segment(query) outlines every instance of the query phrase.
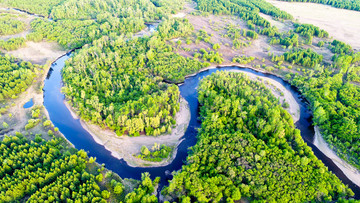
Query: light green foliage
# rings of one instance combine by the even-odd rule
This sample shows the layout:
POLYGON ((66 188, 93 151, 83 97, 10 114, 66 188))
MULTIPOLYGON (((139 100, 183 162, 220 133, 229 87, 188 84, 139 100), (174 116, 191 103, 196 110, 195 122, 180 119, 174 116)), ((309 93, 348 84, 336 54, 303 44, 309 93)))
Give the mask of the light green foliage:
POLYGON ((24 31, 26 26, 24 22, 15 19, 10 16, 5 14, 0 17, 0 35, 12 35, 24 31))
POLYGON ((50 0, 52 1, 46 0, 30 0, 32 1, 26 0, 0 0, 1 3, 10 7, 12 7, 27 11, 27 12, 39 14, 47 17, 50 13, 51 9, 52 8, 57 5, 64 1, 65 0, 50 0))
POLYGON ((127 1, 113 0, 64 0, 57 6, 52 8, 49 16, 57 21, 49 21, 45 19, 35 19, 31 24, 34 33, 30 35, 29 40, 40 41, 40 36, 46 39, 56 41, 65 48, 70 49, 77 48, 89 43, 106 35, 114 37, 118 35, 137 32, 145 27, 144 23, 162 19, 180 8, 183 2, 170 0, 159 2, 153 2, 149 0, 141 1, 136 0, 131 2, 127 1))
POLYGON ((16 37, 18 38, 10 38, 9 40, 5 41, 4 40, 0 40, 0 48, 5 50, 8 51, 12 51, 20 48, 25 46, 26 44, 25 39, 21 37, 16 37))
POLYGON ((125 202, 141 203, 144 202, 149 203, 153 203, 158 202, 158 200, 156 196, 151 194, 154 192, 154 188, 158 183, 159 180, 154 179, 156 180, 152 181, 150 178, 150 174, 149 173, 145 173, 143 174, 142 175, 141 182, 138 188, 134 189, 134 191, 130 193, 125 196, 125 202))
POLYGON ((245 64, 251 63, 254 59, 255 61, 255 57, 251 57, 250 55, 250 57, 244 56, 238 56, 236 57, 235 57, 231 60, 235 63, 236 61, 236 63, 245 64))
POLYGON ((221 47, 220 44, 217 43, 213 45, 213 49, 216 50, 217 50, 221 47))
POLYGON ((314 123, 319 126, 325 139, 341 157, 358 168, 360 168, 360 149, 359 145, 360 131, 360 122, 358 102, 360 99, 360 88, 357 86, 349 83, 345 80, 353 78, 352 74, 353 68, 352 63, 354 59, 352 56, 341 56, 335 60, 335 67, 338 69, 318 67, 316 72, 309 72, 302 76, 298 75, 291 77, 292 84, 296 85, 311 103, 311 108, 314 113, 314 123), (349 69, 350 75, 346 74, 349 69))
POLYGON ((166 20, 159 25, 158 28, 158 33, 161 38, 166 40, 175 38, 187 36, 192 33, 192 32, 194 29, 193 25, 186 19, 173 18, 173 19, 166 20))
POLYGON ((146 146, 142 146, 141 149, 141 154, 137 156, 138 158, 149 161, 155 162, 159 162, 163 160, 164 159, 168 158, 171 154, 173 150, 173 148, 171 147, 169 147, 163 144, 161 145, 157 143, 155 143, 151 150, 151 152, 146 146))

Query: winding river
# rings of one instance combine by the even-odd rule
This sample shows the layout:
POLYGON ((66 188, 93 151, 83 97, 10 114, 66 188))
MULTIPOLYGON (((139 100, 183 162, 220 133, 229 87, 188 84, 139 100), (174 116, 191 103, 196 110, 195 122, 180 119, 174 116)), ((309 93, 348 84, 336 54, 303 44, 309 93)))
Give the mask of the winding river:
POLYGON ((302 98, 297 89, 278 77, 270 74, 261 73, 248 68, 234 67, 213 68, 199 73, 186 79, 183 84, 179 86, 181 96, 185 98, 189 104, 191 115, 191 120, 181 143, 178 147, 178 151, 176 157, 173 162, 169 165, 162 167, 147 168, 133 167, 128 166, 126 162, 122 159, 120 160, 112 156, 110 152, 103 146, 94 141, 92 137, 81 125, 79 119, 74 119, 64 102, 64 96, 61 92, 62 83, 61 74, 61 70, 64 66, 66 60, 70 57, 70 53, 61 57, 56 61, 52 65, 45 81, 44 90, 44 105, 48 112, 51 120, 55 126, 59 128, 60 132, 78 149, 83 149, 88 152, 89 156, 96 157, 97 162, 101 164, 104 163, 107 168, 115 172, 123 178, 129 178, 140 179, 143 172, 149 172, 153 178, 157 176, 161 177, 160 185, 166 185, 171 176, 168 172, 181 169, 188 154, 188 148, 195 145, 197 132, 196 129, 200 127, 198 108, 199 106, 197 98, 197 88, 201 79, 219 70, 224 71, 236 70, 253 73, 254 75, 270 78, 278 82, 291 92, 300 106, 300 120, 296 123, 296 127, 301 130, 301 135, 306 142, 313 150, 315 155, 336 175, 355 192, 355 198, 360 200, 360 188, 349 180, 339 168, 334 164, 332 160, 327 157, 315 147, 313 143, 314 137, 314 128, 312 125, 312 118, 311 113, 307 109, 307 102, 302 98))

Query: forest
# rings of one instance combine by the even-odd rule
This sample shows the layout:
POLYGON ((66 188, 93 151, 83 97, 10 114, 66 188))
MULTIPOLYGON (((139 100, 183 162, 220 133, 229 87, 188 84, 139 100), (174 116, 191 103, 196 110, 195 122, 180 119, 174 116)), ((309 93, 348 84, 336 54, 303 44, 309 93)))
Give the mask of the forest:
POLYGON ((78 48, 95 40, 105 35, 113 38, 118 35, 123 34, 135 33, 141 30, 145 27, 144 23, 157 21, 166 17, 177 10, 182 6, 183 2, 170 0, 161 2, 161 4, 155 5, 151 0, 141 1, 134 1, 128 2, 117 0, 98 0, 94 1, 84 0, 77 1, 73 0, 66 0, 61 4, 53 8, 49 16, 55 20, 51 21, 43 19, 37 19, 32 22, 32 28, 36 34, 43 36, 43 38, 57 42, 64 47, 68 49, 78 48))
POLYGON ((0 18, 0 36, 3 35, 10 35, 22 32, 23 31, 24 31, 26 26, 25 23, 19 20, 13 19, 11 15, 9 14, 2 14, 2 16, 0 18))
POLYGON ((327 168, 314 154, 311 148, 304 143, 299 130, 295 128, 291 116, 279 104, 279 100, 272 95, 271 91, 258 81, 253 81, 243 74, 226 72, 217 72, 202 80, 198 89, 199 94, 200 112, 202 124, 198 134, 198 140, 181 171, 175 173, 174 178, 170 181, 170 185, 163 190, 163 194, 172 200, 184 202, 216 202, 223 201, 232 202, 238 200, 242 197, 248 197, 250 201, 277 202, 288 202, 335 201, 355 194, 334 175, 327 168))
POLYGON ((39 65, 34 65, 29 62, 21 61, 13 57, 5 56, 0 56, 0 102, 6 99, 11 98, 15 98, 20 93, 26 90, 32 83, 34 79, 37 75, 37 72, 43 67, 37 66, 39 65))
POLYGON ((63 80, 65 84, 63 91, 72 106, 74 106, 80 116, 86 121, 90 121, 103 127, 108 127, 116 132, 119 136, 125 134, 132 136, 138 136, 142 134, 156 136, 171 131, 171 127, 176 123, 174 116, 179 110, 179 91, 177 86, 163 82, 163 80, 174 82, 182 82, 186 75, 196 72, 207 65, 195 59, 186 58, 173 52, 171 47, 163 40, 186 35, 190 29, 186 21, 178 20, 168 20, 159 25, 161 31, 157 35, 147 38, 134 38, 127 40, 122 36, 113 41, 107 37, 103 37, 80 50, 69 60, 63 71, 63 80))
POLYGON ((352 70, 354 59, 352 56, 346 55, 336 59, 332 67, 318 67, 316 72, 312 71, 307 73, 302 76, 298 75, 290 75, 292 84, 297 86, 310 102, 314 115, 314 123, 320 127, 326 140, 339 155, 353 165, 360 169, 360 136, 359 138, 360 132, 359 126, 360 122, 358 102, 360 98, 360 89, 357 85, 350 84, 348 80, 352 78, 350 73, 356 69, 352 70))
POLYGON ((34 13, 47 17, 50 13, 52 8, 57 5, 58 5, 65 0, 50 0, 52 1, 44 0, 30 0, 32 1, 26 0, 0 0, 0 2, 1 4, 6 5, 10 7, 15 8, 26 11, 30 13, 34 13))
POLYGON ((106 202, 110 200, 118 202, 122 201, 129 202, 157 202, 157 198, 153 195, 154 189, 157 186, 159 179, 152 181, 147 173, 142 174, 142 178, 135 186, 132 190, 124 186, 119 179, 112 178, 112 172, 107 172, 103 178, 103 168, 96 169, 94 163, 95 159, 91 157, 89 159, 85 151, 78 151, 74 149, 70 150, 65 149, 62 144, 64 141, 60 138, 55 138, 49 141, 42 140, 41 135, 37 135, 35 141, 30 141, 18 132, 15 136, 6 137, 0 143, 0 160, 2 164, 0 168, 0 201, 3 202, 55 202, 106 202), (110 184, 105 188, 101 186, 105 180, 110 184))

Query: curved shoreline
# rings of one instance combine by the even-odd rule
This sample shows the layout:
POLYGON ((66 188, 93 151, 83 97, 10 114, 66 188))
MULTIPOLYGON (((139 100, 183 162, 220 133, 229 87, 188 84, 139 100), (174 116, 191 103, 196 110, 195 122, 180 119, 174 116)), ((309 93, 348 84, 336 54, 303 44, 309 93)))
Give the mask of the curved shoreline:
POLYGON ((172 129, 172 133, 170 134, 161 135, 156 137, 152 136, 141 136, 135 137, 123 136, 119 136, 109 129, 102 129, 98 126, 84 121, 75 113, 74 108, 73 109, 65 99, 64 103, 69 110, 71 114, 74 119, 79 119, 82 127, 87 131, 98 144, 103 145, 109 152, 110 150, 112 156, 118 159, 124 159, 129 166, 134 167, 159 167, 168 165, 175 159, 179 144, 184 140, 180 138, 183 137, 190 122, 191 115, 187 101, 184 98, 180 97, 180 110, 176 114, 176 127, 172 129), (146 147, 151 148, 155 143, 169 145, 174 147, 173 153, 170 157, 160 162, 153 162, 142 160, 133 156, 135 154, 139 154, 140 152, 141 146, 145 145, 146 147))
POLYGON ((329 146, 322 136, 320 130, 318 126, 314 126, 315 134, 314 140, 313 142, 316 147, 329 158, 344 172, 345 176, 349 178, 352 182, 360 187, 360 171, 339 157, 329 146))
MULTIPOLYGON (((219 66, 214 65, 204 68, 200 70, 196 73, 186 76, 186 78, 188 78, 192 76, 196 76, 198 74, 207 70, 209 70, 213 73, 216 68, 227 67, 231 69, 232 67, 235 68, 237 67, 241 69, 245 68, 252 71, 254 75, 257 72, 265 75, 269 75, 269 79, 275 79, 275 77, 285 82, 287 81, 282 77, 278 75, 261 70, 256 69, 248 66, 244 66, 240 64, 236 64, 232 63, 230 64, 226 64, 219 66)), ((164 170, 164 168, 159 166, 153 166, 153 168, 148 166, 142 166, 142 169, 138 168, 141 170, 146 170, 146 168, 151 168, 148 170, 156 170, 152 172, 158 173, 156 169, 163 170, 164 170)), ((125 170, 135 170, 136 165, 128 161, 125 164, 127 165, 125 170)), ((84 127, 84 130, 94 139, 92 140, 96 139, 92 133, 91 135, 91 131, 90 127, 88 128, 84 127)), ((113 153, 110 148, 105 146, 105 147, 109 152, 109 156, 111 154, 115 159, 117 155, 113 153)), ((175 162, 171 162, 171 164, 167 165, 163 165, 166 167, 173 167, 172 164, 180 165, 181 166, 180 162, 176 163, 175 162)), ((104 147, 103 143, 107 144, 102 140, 96 140, 97 145, 98 144, 100 143, 102 147, 104 147)), ((338 168, 334 168, 335 170, 339 170, 339 172, 344 173, 337 165, 333 164, 338 168)), ((173 154, 172 158, 178 159, 178 158, 177 154, 173 154)), ((292 93, 291 91, 292 96, 296 96, 293 91, 292 93)), ((71 108, 65 107, 71 112, 71 108)), ((331 160, 330 158, 323 155, 327 159, 331 160)), ((292 89, 294 87, 294 92, 296 88, 296 87, 293 86, 292 85, 292 89)), ((187 132, 187 129, 185 127, 184 132, 187 132)), ((180 144, 186 143, 181 141, 179 143, 180 144)), ((353 179, 349 181, 353 183, 353 179)), ((207 74, 199 74, 202 75, 209 75, 207 74)), ((299 100, 296 101, 300 104, 299 100)), ((184 155, 182 150, 181 154, 184 155)), ((180 87, 183 84, 179 84, 180 87)), ((81 123, 81 126, 83 126, 83 123, 81 123)), ((103 133, 102 129, 100 133, 103 133)), ((140 147, 137 147, 140 149, 141 145, 140 147)), ((289 86, 291 86, 290 83, 289 86)), ((301 98, 300 94, 299 95, 301 98)), ((149 146, 150 147, 153 145, 149 146)), ((348 179, 346 176, 345 177, 348 179)))

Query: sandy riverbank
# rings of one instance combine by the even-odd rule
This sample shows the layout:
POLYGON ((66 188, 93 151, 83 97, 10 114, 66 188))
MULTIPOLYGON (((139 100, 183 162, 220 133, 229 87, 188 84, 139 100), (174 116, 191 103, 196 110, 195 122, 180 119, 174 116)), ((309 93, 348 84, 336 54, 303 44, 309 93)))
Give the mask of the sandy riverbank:
POLYGON ((345 176, 349 178, 352 182, 360 187, 360 171, 343 160, 331 149, 323 138, 320 132, 320 130, 318 126, 313 127, 315 130, 314 145, 337 165, 345 175, 345 176))
MULTIPOLYGON (((83 128, 89 132, 97 143, 103 145, 106 149, 110 151, 113 156, 119 159, 123 158, 129 166, 136 167, 154 167, 165 166, 169 164, 173 161, 176 156, 177 150, 177 146, 182 142, 181 138, 185 133, 190 121, 191 115, 189 107, 187 101, 181 97, 180 100, 180 108, 179 112, 175 115, 176 123, 176 127, 172 129, 172 133, 155 137, 153 136, 140 136, 136 137, 122 136, 118 136, 112 131, 108 129, 102 129, 96 125, 81 121, 83 128), (139 154, 142 146, 144 145, 150 149, 155 143, 162 144, 175 147, 174 151, 171 157, 161 162, 151 162, 142 160, 137 158, 132 155, 139 154)), ((65 102, 74 118, 78 118, 69 105, 65 102)))

